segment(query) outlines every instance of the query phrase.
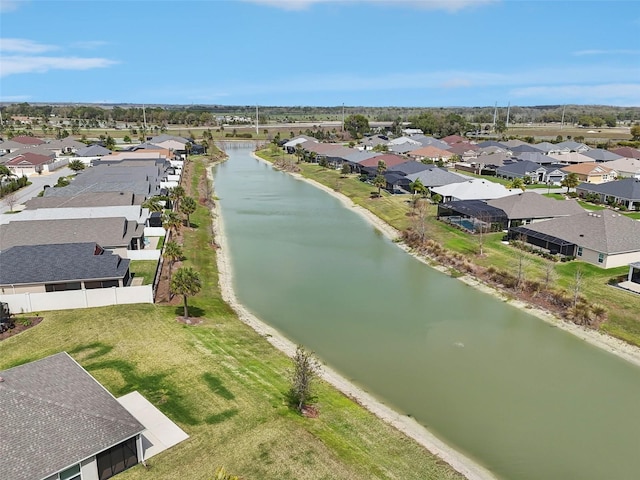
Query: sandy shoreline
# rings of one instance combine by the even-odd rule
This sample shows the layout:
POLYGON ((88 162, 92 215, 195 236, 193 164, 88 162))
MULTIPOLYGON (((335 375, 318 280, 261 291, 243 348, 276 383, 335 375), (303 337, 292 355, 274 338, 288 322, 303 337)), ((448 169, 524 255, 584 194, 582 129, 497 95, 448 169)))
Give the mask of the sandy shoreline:
MULTIPOLYGON (((483 467, 441 441, 414 419, 400 414, 384 404, 330 368, 323 366, 321 374, 324 379, 346 395, 352 398, 383 420, 413 439, 447 463, 470 480, 496 479, 496 477, 483 467)), ((289 356, 294 356, 296 345, 279 332, 263 322, 237 301, 233 287, 232 268, 222 219, 218 213, 220 209, 216 201, 216 207, 211 211, 217 243, 220 247, 216 255, 219 274, 219 281, 223 299, 232 307, 240 319, 269 341, 275 347, 289 356)), ((533 308, 521 302, 507 301, 512 305, 522 309, 546 322, 571 333, 591 344, 614 354, 628 361, 640 366, 640 349, 619 340, 559 319, 540 309, 533 308)), ((298 174, 291 174, 296 178, 309 183, 338 199, 348 208, 354 210, 390 239, 395 240, 400 236, 400 232, 363 207, 357 205, 349 198, 315 181, 298 174)), ((475 288, 506 301, 505 297, 498 291, 470 277, 459 277, 460 280, 475 288)), ((446 273, 447 269, 430 263, 425 259, 415 254, 403 242, 396 245, 431 267, 446 273)), ((213 178, 211 169, 207 169, 207 174, 213 183, 213 178)), ((260 162, 264 160, 254 155, 260 162)))

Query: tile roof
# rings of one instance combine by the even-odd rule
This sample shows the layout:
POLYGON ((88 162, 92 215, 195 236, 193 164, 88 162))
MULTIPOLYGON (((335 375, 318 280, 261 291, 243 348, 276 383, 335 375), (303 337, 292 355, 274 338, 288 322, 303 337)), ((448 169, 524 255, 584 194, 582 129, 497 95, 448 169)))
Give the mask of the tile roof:
POLYGON ((14 143, 15 142, 25 145, 41 145, 45 143, 45 141, 39 138, 30 136, 22 135, 20 136, 16 136, 11 139, 14 143))
POLYGON ((66 353, 62 352, 36 361, 1 371, 0 394, 0 452, 0 478, 10 480, 40 480, 140 433, 145 429, 112 395, 66 353))
POLYGON ((390 154, 384 154, 379 156, 368 159, 360 162, 360 166, 377 167, 379 161, 384 161, 388 169, 392 167, 406 162, 407 159, 396 155, 390 154))
POLYGON ((8 166, 34 166, 48 164, 55 160, 51 157, 30 152, 26 152, 19 155, 10 160, 5 164, 8 166))
POLYGON ((640 251, 640 222, 610 210, 604 210, 596 212, 584 212, 571 216, 537 222, 527 225, 527 229, 562 239, 571 243, 599 252, 607 254, 615 254, 640 251))
POLYGON ((623 157, 640 159, 640 149, 636 149, 631 147, 621 147, 619 148, 610 150, 613 152, 623 157))
POLYGON ((600 163, 585 163, 577 164, 566 166, 562 168, 563 171, 569 173, 574 173, 586 175, 595 175, 608 174, 614 171, 614 170, 600 163))
POLYGON ((46 245, 19 245, 0 252, 0 285, 9 285, 32 284, 90 280, 123 279, 128 269, 130 261, 105 250, 102 254, 95 254, 103 251, 95 242, 85 243, 54 244, 46 245))
POLYGON ((510 220, 519 219, 529 219, 559 217, 572 215, 585 212, 575 199, 563 200, 558 200, 546 197, 536 192, 524 192, 516 195, 511 195, 497 199, 488 200, 487 204, 500 209, 504 211, 510 220))
POLYGON ((444 150, 430 145, 412 151, 407 155, 414 157, 422 157, 436 159, 442 158, 443 159, 448 159, 452 157, 453 153, 448 150, 444 150))

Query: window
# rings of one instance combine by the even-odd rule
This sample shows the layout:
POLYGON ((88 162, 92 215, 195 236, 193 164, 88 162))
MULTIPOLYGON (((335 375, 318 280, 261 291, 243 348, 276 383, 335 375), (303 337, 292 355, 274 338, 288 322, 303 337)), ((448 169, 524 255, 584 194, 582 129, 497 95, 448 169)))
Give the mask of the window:
POLYGON ((81 480, 80 465, 76 465, 66 470, 65 470, 59 474, 59 479, 62 480, 81 480))
POLYGON ((579 246, 577 250, 577 256, 582 256, 582 254, 583 250, 581 246, 579 246))
POLYGON ((598 258, 598 263, 602 264, 604 261, 604 255, 603 253, 599 253, 598 258))

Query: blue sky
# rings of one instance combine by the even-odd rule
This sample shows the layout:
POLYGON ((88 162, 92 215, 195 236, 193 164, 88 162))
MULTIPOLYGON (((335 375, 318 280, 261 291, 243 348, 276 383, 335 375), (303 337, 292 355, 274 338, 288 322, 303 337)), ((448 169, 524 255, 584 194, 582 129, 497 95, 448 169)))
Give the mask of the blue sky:
POLYGON ((614 1, 546 0, 201 0, 197 1, 151 0, 104 1, 96 0, 0 0, 0 101, 61 102, 315 106, 409 106, 426 107, 507 105, 592 104, 640 106, 640 4, 635 0, 614 1))

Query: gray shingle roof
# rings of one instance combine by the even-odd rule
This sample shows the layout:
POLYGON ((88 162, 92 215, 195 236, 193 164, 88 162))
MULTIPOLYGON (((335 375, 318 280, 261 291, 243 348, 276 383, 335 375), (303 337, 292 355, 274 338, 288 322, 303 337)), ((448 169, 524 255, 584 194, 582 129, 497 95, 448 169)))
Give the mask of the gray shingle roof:
POLYGON ((615 254, 640 251, 640 222, 609 210, 603 210, 596 212, 585 212, 571 216, 547 220, 527 225, 527 229, 546 234, 595 251, 607 254, 615 254))
POLYGON ((509 164, 505 164, 497 169, 497 174, 500 175, 510 174, 521 175, 527 175, 535 172, 539 169, 542 168, 541 165, 534 162, 526 161, 517 161, 509 164))
POLYGON ((33 245, 95 242, 107 249, 128 247, 132 238, 139 238, 143 235, 144 227, 134 221, 128 221, 124 218, 113 217, 113 218, 76 219, 54 220, 40 220, 13 222, 2 226, 0 233, 0 250, 3 251, 17 245, 33 245))
POLYGON ((459 183, 467 181, 470 178, 454 173, 450 172, 443 168, 433 167, 430 168, 417 173, 406 175, 410 180, 414 181, 419 178, 424 186, 428 188, 440 186, 455 183, 459 183))
POLYGON ((113 206, 140 205, 144 200, 144 196, 136 196, 132 191, 115 191, 111 192, 104 192, 84 193, 68 196, 54 196, 34 197, 26 202, 27 209, 48 208, 88 207, 113 206))
POLYGON ((583 153, 583 154, 599 162, 606 162, 610 161, 617 160, 624 157, 617 154, 604 149, 592 149, 583 153))
POLYGON ((76 156, 83 157, 102 156, 111 154, 111 150, 108 149, 99 145, 90 145, 83 148, 78 149, 76 152, 76 156))
POLYGON ((566 216, 583 213, 584 209, 574 199, 566 200, 558 200, 546 197, 538 193, 532 192, 523 192, 523 193, 509 196, 487 201, 487 204, 500 209, 505 212, 507 216, 510 220, 525 219, 548 218, 566 216))
POLYGON ((72 281, 119 279, 124 277, 128 269, 130 261, 110 252, 99 249, 100 254, 96 255, 97 244, 93 243, 75 243, 71 244, 63 244, 15 246, 0 253, 0 285, 10 285, 48 283, 72 281))
POLYGON ((576 189, 589 192, 599 193, 638 202, 640 202, 640 179, 629 178, 598 184, 581 183, 576 189))
POLYGON ((15 480, 40 480, 140 433, 145 429, 113 396, 67 354, 63 352, 36 361, 0 372, 4 381, 0 383, 0 451, 0 478, 15 480))
POLYGON ((401 174, 406 175, 420 172, 431 168, 430 166, 416 161, 409 161, 400 164, 389 168, 389 171, 403 173, 401 174))

